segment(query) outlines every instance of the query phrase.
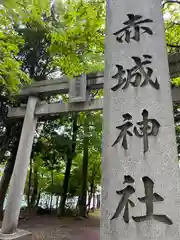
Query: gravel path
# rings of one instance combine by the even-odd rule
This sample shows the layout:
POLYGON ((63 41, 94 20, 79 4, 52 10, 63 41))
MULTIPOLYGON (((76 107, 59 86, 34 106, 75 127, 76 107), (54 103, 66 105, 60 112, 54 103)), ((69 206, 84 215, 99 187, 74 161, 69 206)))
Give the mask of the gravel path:
POLYGON ((77 220, 72 218, 64 219, 59 219, 55 217, 51 216, 43 216, 39 217, 35 216, 30 219, 26 221, 22 220, 21 219, 19 228, 33 232, 34 240, 89 240, 100 240, 99 231, 99 218, 91 217, 90 219, 84 220, 77 220))

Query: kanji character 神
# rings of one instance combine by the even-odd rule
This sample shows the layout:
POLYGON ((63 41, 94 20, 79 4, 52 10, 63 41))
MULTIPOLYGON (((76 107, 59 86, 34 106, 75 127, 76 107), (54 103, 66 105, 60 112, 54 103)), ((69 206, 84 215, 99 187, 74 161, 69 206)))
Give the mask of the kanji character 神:
POLYGON ((160 126, 159 122, 155 119, 148 119, 148 111, 145 109, 142 111, 143 121, 137 122, 137 125, 139 125, 140 133, 137 128, 138 127, 134 127, 134 132, 136 136, 143 138, 144 148, 144 153, 146 153, 148 151, 149 147, 148 140, 148 136, 157 136, 157 135, 159 131, 160 126))
POLYGON ((133 126, 132 122, 131 122, 128 120, 132 120, 132 116, 128 113, 127 113, 123 115, 124 121, 126 121, 128 122, 126 122, 122 125, 115 127, 120 130, 120 133, 115 141, 112 145, 112 147, 116 145, 121 139, 123 139, 122 141, 122 145, 124 149, 128 149, 127 140, 127 135, 132 136, 134 135, 128 130, 128 129, 133 126))

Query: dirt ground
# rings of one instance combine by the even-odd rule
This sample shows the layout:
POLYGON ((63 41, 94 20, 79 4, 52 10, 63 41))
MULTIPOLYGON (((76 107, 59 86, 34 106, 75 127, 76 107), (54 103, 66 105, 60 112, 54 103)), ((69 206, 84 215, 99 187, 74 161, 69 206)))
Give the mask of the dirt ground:
POLYGON ((89 217, 89 219, 78 220, 74 218, 71 218, 59 219, 56 217, 49 215, 46 215, 42 216, 31 216, 31 218, 24 220, 20 220, 19 228, 31 231, 33 234, 34 240, 73 240, 99 240, 100 238, 100 224, 99 217, 97 216, 93 216, 89 217))

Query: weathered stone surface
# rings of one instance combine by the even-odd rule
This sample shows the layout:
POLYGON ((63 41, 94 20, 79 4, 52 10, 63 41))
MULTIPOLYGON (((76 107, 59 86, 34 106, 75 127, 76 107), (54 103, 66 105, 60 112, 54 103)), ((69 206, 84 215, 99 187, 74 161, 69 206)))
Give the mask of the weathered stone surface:
MULTIPOLYGON (((71 112, 82 112, 91 111, 102 110, 103 108, 103 99, 98 99, 100 100, 90 100, 83 103, 82 102, 78 103, 70 103, 65 104, 61 103, 55 103, 47 104, 49 103, 41 104, 37 105, 35 112, 35 114, 37 117, 44 116, 58 115, 59 114, 71 112)), ((13 108, 9 109, 8 116, 10 118, 23 118, 25 115, 25 108, 21 107, 19 108, 13 108)))
MULTIPOLYGON (((25 96, 33 95, 37 95, 40 93, 46 95, 53 95, 57 94, 64 93, 64 94, 69 92, 69 82, 73 80, 71 79, 70 79, 66 76, 62 76, 61 78, 55 79, 46 80, 34 82, 29 86, 29 85, 25 87, 25 88, 21 90, 20 95, 25 96)), ((87 75, 87 85, 88 89, 102 89, 104 85, 104 73, 102 72, 98 72, 96 73, 91 73, 87 75)), ((168 57, 170 74, 171 78, 172 78, 180 76, 180 53, 173 53, 175 54, 170 54, 168 57)))
MULTIPOLYGON (((38 95, 39 93, 45 95, 49 95, 62 94, 69 93, 69 87, 71 81, 73 81, 73 79, 69 79, 68 77, 64 76, 63 77, 56 79, 47 80, 36 82, 34 82, 30 85, 28 85, 21 90, 20 95, 23 96, 38 95)), ((102 73, 99 73, 95 74, 91 74, 88 76, 87 77, 87 84, 85 81, 85 86, 83 83, 83 88, 82 88, 83 90, 86 85, 89 90, 94 89, 102 89, 103 87, 103 82, 104 74, 102 73)), ((72 87, 73 89, 73 84, 70 88, 72 87)), ((82 94, 84 94, 83 91, 82 94)))
POLYGON ((4 234, 0 232, 0 240, 30 240, 34 239, 32 237, 32 233, 22 230, 20 230, 18 229, 15 233, 11 234, 4 234))
POLYGON ((69 83, 69 97, 70 103, 79 102, 85 102, 86 100, 86 85, 87 83, 86 76, 85 74, 83 75, 70 80, 69 83))
POLYGON ((38 97, 29 97, 25 116, 21 135, 17 153, 16 160, 12 176, 10 183, 6 206, 4 214, 4 215, 1 232, 5 234, 7 233, 11 233, 15 232, 18 224, 19 214, 20 212, 21 202, 24 190, 26 178, 27 173, 29 164, 32 147, 37 121, 37 117, 34 116, 34 113, 36 105, 38 101, 38 97))
MULTIPOLYGON (((91 111, 102 110, 103 108, 103 99, 95 99, 97 100, 87 101, 83 103, 69 103, 63 104, 65 103, 52 103, 50 104, 46 103, 42 103, 38 104, 35 110, 35 115, 39 117, 44 116, 48 116, 55 115, 63 113, 72 112, 80 112, 91 111)), ((25 116, 26 108, 23 106, 18 107, 20 108, 10 108, 8 112, 8 117, 11 118, 22 118, 25 116)), ((180 103, 180 88, 173 87, 171 91, 172 97, 172 99, 175 104, 180 103)))
MULTIPOLYGON (((101 239, 107 240, 180 240, 180 182, 173 116, 172 102, 170 84, 163 20, 161 12, 161 0, 117 0, 111 1, 107 0, 107 33, 105 47, 105 58, 106 60, 104 90, 104 121, 103 144, 102 173, 102 206, 101 239), (127 14, 132 14, 136 15, 137 21, 146 20, 143 24, 138 25, 135 36, 132 22, 130 36, 135 38, 130 38, 123 32, 124 36, 116 40, 117 35, 112 34, 128 25, 122 24, 128 20, 127 14), (126 79, 128 74, 126 69, 130 69, 136 78, 130 79, 137 82, 135 87, 131 83, 126 89, 125 82, 119 89, 117 85, 119 79, 121 84, 126 79), (125 139, 122 146, 122 136, 118 136, 122 130, 122 125, 129 121, 128 130, 132 133, 127 134, 127 148, 125 139), (151 128, 142 130, 137 123, 143 120, 142 113, 152 121, 148 123, 151 128), (126 223, 123 218, 125 208, 121 201, 124 197, 124 203, 126 203, 128 198, 135 203, 129 202, 129 220, 126 212, 125 216, 126 223), (141 62, 136 58, 132 59, 132 57, 140 57, 142 61, 146 60, 153 63, 146 64, 142 64, 140 69, 140 62, 136 71, 132 69, 136 64, 134 60, 141 62), (140 86, 151 67, 153 74, 148 78, 147 85, 140 86), (117 79, 117 69, 116 65, 121 65, 125 72, 121 72, 121 78, 117 79), (156 79, 160 85, 159 89, 154 88, 150 82, 150 77, 155 84, 156 79), (146 216, 148 214, 149 220, 135 217, 146 216), (140 39, 138 42, 137 31, 140 31, 140 39), (161 218, 153 215, 166 215, 161 218), (146 149, 147 140, 150 148, 146 149), (145 130, 150 134, 145 136, 145 130), (152 29, 153 35, 151 33, 148 28, 152 29), (117 89, 111 90, 116 85, 117 89), (146 197, 149 193, 148 202, 146 197), (152 20, 154 22, 147 21, 147 19, 152 20), (147 27, 142 30, 142 26, 147 27), (129 119, 124 122, 124 118, 129 119), (127 42, 128 38, 131 42, 127 42), (122 39, 124 43, 120 43, 122 39), (124 85, 125 89, 121 89, 124 85), (152 126, 154 126, 152 133, 152 126)), ((132 21, 133 16, 129 15, 132 21)))

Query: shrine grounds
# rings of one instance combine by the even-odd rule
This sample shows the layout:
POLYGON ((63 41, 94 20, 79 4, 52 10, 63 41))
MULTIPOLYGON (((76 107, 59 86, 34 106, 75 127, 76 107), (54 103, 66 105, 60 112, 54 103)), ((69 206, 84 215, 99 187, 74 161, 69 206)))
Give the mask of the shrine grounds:
POLYGON ((24 216, 19 222, 19 228, 26 230, 27 230, 33 233, 33 240, 89 240, 100 240, 100 214, 99 212, 94 214, 94 216, 91 216, 87 219, 78 219, 74 217, 60 218, 60 219, 55 216, 51 215, 40 215, 42 216, 34 215, 28 215, 28 217, 24 216))

